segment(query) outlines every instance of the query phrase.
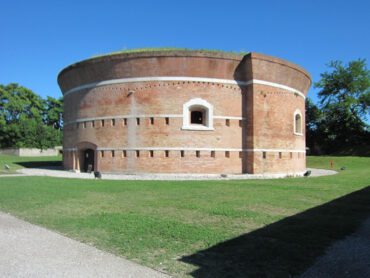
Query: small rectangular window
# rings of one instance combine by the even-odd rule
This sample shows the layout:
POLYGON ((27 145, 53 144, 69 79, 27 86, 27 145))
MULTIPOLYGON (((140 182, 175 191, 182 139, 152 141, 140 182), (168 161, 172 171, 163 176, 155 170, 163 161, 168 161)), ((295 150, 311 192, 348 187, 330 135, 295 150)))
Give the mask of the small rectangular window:
POLYGON ((154 157, 154 151, 152 150, 150 150, 150 157, 154 157))
POLYGON ((122 155, 122 157, 127 157, 127 153, 126 150, 123 150, 122 155))
POLYGON ((182 149, 180 152, 181 157, 184 157, 184 151, 182 149))
POLYGON ((140 157, 140 151, 138 149, 136 152, 136 157, 140 157))
POLYGON ((166 125, 169 125, 169 118, 167 116, 165 119, 166 125))
POLYGON ((225 157, 228 158, 230 157, 230 152, 229 151, 225 151, 225 157))
POLYGON ((86 128, 86 122, 83 122, 83 128, 86 128))
POLYGON ((104 120, 101 120, 101 125, 103 128, 105 123, 104 120))
POLYGON ((243 121, 241 120, 239 120, 239 127, 243 127, 243 121))
POLYGON ((196 151, 196 157, 198 157, 199 159, 200 155, 200 151, 196 151))
POLYGON ((115 119, 112 119, 111 121, 111 125, 114 126, 115 126, 115 119))
POLYGON ((111 156, 114 157, 115 157, 115 151, 113 149, 111 152, 111 156))
POLYGON ((125 127, 127 124, 127 118, 124 118, 124 122, 123 120, 125 127))
POLYGON ((243 152, 239 152, 239 158, 243 158, 243 152))
POLYGON ((266 159, 266 152, 264 152, 262 153, 263 159, 266 159))
POLYGON ((283 158, 282 157, 282 152, 279 152, 279 159, 283 158))
POLYGON ((214 158, 215 158, 215 151, 211 151, 211 157, 214 158))
POLYGON ((290 153, 290 157, 292 160, 293 156, 293 153, 291 151, 290 153))
POLYGON ((230 126, 230 119, 226 119, 226 126, 230 126))
POLYGON ((139 125, 140 125, 140 118, 136 118, 136 124, 139 125))
POLYGON ((169 157, 169 151, 167 149, 165 152, 165 157, 169 157))
POLYGON ((152 117, 151 116, 150 121, 151 125, 154 125, 154 118, 152 117))
POLYGON ((95 126, 95 121, 93 121, 91 122, 93 129, 95 126))
POLYGON ((101 151, 101 157, 104 157, 104 151, 101 151))

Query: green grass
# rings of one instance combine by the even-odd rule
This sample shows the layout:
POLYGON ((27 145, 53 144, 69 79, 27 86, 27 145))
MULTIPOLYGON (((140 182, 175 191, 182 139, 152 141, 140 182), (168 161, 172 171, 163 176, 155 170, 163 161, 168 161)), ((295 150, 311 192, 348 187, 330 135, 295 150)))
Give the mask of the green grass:
POLYGON ((127 49, 114 52, 106 54, 99 54, 94 56, 93 58, 105 56, 109 56, 113 55, 131 53, 149 52, 158 51, 185 51, 200 52, 198 51, 205 52, 219 53, 230 54, 234 54, 243 56, 249 53, 242 50, 240 52, 232 51, 226 51, 210 49, 192 49, 184 48, 164 47, 160 47, 158 48, 141 48, 127 49))
MULTIPOLYGON (((338 170, 344 164, 348 168, 337 175, 314 178, 232 181, 117 181, 68 179, 44 177, 0 177, 0 210, 10 213, 26 220, 60 232, 68 236, 120 255, 143 264, 178 276, 211 277, 237 276, 264 277, 287 277, 301 273, 334 241, 345 237, 355 230, 370 212, 370 158, 348 157, 308 157, 308 167, 330 168, 330 162, 334 161, 334 168, 338 170)), ((13 158, 7 163, 15 166, 26 158, 13 158)))
POLYGON ((55 165, 53 166, 61 165, 62 157, 61 155, 57 156, 41 157, 21 157, 9 155, 0 154, 0 175, 9 174, 15 174, 18 169, 26 167, 35 167, 50 166, 55 165), (10 168, 8 171, 5 167, 6 163, 10 168))

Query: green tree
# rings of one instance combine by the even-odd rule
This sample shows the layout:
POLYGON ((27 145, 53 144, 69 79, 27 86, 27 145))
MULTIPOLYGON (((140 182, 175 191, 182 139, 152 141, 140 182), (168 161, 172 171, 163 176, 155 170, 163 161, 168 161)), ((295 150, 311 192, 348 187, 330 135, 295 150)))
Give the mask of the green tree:
POLYGON ((0 147, 29 147, 46 148, 61 144, 62 140, 62 131, 61 133, 63 107, 62 100, 56 100, 49 97, 46 101, 30 90, 17 84, 12 83, 5 86, 0 84, 0 147))
POLYGON ((305 102, 306 136, 306 144, 309 148, 311 154, 320 154, 322 151, 320 147, 322 144, 322 133, 321 129, 322 117, 323 115, 321 110, 318 106, 314 104, 310 98, 306 98, 305 102))
POLYGON ((334 106, 340 106, 354 117, 360 120, 366 120, 369 113, 370 95, 370 70, 367 70, 366 59, 358 59, 360 60, 349 62, 348 65, 343 65, 342 61, 332 61, 328 66, 334 69, 330 72, 324 72, 321 76, 320 81, 314 83, 315 88, 321 88, 321 90, 318 94, 319 97, 324 110, 329 109, 329 110, 334 106))
POLYGON ((45 107, 45 101, 39 96, 28 89, 15 83, 12 83, 5 86, 0 84, 0 117, 6 120, 7 124, 18 122, 22 115, 28 118, 35 118, 41 120, 43 116, 45 107))
POLYGON ((352 61, 345 65, 340 61, 332 61, 328 66, 333 70, 322 73, 320 81, 314 83, 315 87, 321 89, 318 95, 320 99, 321 109, 321 115, 316 123, 316 131, 315 129, 316 141, 320 140, 321 147, 324 148, 326 153, 333 153, 340 152, 344 149, 348 149, 358 145, 368 146, 369 139, 369 127, 366 122, 369 114, 370 94, 370 72, 367 68, 366 59, 360 59, 356 61, 352 61))
POLYGON ((57 129, 61 130, 63 126, 63 97, 56 99, 52 97, 48 96, 46 102, 46 115, 45 119, 48 126, 52 126, 56 129, 57 129))

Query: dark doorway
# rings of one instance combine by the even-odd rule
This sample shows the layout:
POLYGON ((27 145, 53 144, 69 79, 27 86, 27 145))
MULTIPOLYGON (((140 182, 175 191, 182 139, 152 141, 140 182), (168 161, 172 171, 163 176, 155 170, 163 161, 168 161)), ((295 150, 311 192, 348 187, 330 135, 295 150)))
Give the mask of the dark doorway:
POLYGON ((83 171, 86 172, 90 172, 94 171, 94 150, 90 149, 88 149, 84 151, 84 166, 83 171))

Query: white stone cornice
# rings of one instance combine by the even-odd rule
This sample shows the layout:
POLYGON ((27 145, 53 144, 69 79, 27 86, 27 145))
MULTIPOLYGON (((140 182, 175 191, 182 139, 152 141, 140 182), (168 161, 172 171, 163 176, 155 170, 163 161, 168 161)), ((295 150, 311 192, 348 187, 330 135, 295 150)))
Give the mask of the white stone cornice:
POLYGON ((85 89, 109 85, 122 84, 128 83, 143 82, 151 82, 155 81, 162 82, 197 82, 218 83, 223 84, 244 86, 252 84, 257 84, 266 85, 290 91, 299 95, 305 99, 305 95, 301 92, 291 87, 277 83, 262 80, 254 79, 248 81, 244 81, 225 79, 212 78, 196 77, 168 76, 155 76, 151 77, 145 77, 129 78, 115 79, 103 81, 82 85, 71 89, 65 92, 64 97, 72 93, 85 89))

